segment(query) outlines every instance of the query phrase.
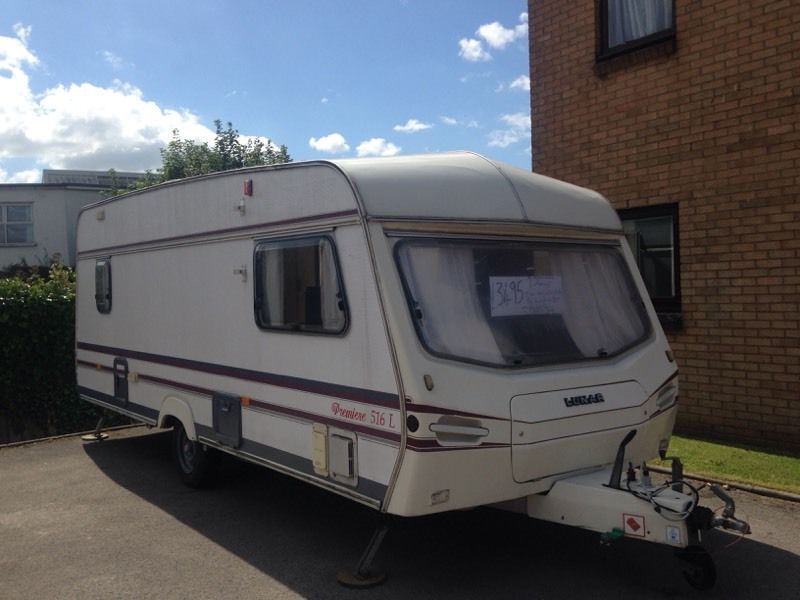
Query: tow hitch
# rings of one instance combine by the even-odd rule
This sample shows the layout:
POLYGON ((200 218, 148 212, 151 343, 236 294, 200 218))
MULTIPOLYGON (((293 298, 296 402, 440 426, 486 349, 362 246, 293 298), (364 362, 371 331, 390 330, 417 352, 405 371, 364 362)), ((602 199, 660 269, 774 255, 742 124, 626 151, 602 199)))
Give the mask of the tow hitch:
POLYGON ((725 503, 725 507, 720 516, 715 516, 712 522, 712 527, 720 527, 724 529, 737 531, 742 534, 750 534, 751 530, 748 523, 735 517, 735 503, 732 497, 724 491, 722 487, 718 484, 714 484, 709 487, 713 493, 725 503))
POLYGON ((637 470, 630 462, 623 477, 625 448, 636 434, 632 429, 622 441, 613 466, 557 481, 547 493, 528 496, 527 501, 527 514, 531 517, 578 527, 601 533, 601 543, 609 543, 622 537, 635 538, 674 547, 678 559, 685 563, 684 576, 691 586, 700 590, 712 588, 716 580, 716 571, 712 557, 700 544, 700 531, 718 528, 737 532, 742 535, 750 533, 750 524, 735 517, 735 501, 718 485, 711 485, 709 490, 724 502, 724 508, 718 513, 700 505, 700 491, 705 485, 697 487, 682 479, 682 466, 679 460, 673 459, 673 471, 671 480, 657 485, 652 480, 645 462, 637 470))

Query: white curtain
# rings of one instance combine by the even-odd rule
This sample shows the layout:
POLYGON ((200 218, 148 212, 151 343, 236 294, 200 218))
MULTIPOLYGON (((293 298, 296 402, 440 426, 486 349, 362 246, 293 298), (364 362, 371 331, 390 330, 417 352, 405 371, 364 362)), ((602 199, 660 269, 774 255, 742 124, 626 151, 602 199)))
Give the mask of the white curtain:
POLYGON ((319 278, 322 324, 324 329, 338 331, 344 326, 344 313, 339 307, 339 291, 334 258, 331 244, 326 240, 320 240, 319 245, 319 278))
POLYGON ((491 363, 505 363, 479 301, 476 286, 472 247, 424 247, 408 245, 404 247, 400 253, 400 261, 407 278, 411 293, 422 313, 421 328, 425 339, 432 350, 449 355, 468 357, 491 363))
POLYGON ((608 0, 608 47, 611 48, 629 41, 644 37, 653 33, 667 29, 672 26, 672 0, 608 0))
POLYGON ((284 317, 283 303, 284 295, 283 250, 279 248, 270 248, 265 251, 266 255, 266 260, 264 260, 264 272, 261 276, 265 286, 266 316, 269 324, 279 326, 284 324, 283 315, 284 317))
POLYGON ((623 266, 614 254, 594 251, 559 251, 551 253, 550 258, 553 269, 562 279, 564 310, 563 318, 570 335, 584 357, 596 357, 601 350, 610 354, 615 353, 644 334, 644 325, 637 315, 635 292, 623 274, 623 266))

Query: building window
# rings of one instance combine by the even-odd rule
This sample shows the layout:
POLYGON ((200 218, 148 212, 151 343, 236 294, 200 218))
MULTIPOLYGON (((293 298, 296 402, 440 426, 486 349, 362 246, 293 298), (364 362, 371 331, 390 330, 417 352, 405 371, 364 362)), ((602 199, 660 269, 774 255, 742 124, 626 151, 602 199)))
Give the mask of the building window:
POLYGON ((619 211, 626 237, 654 306, 663 324, 669 328, 679 327, 681 310, 680 293, 678 232, 678 204, 666 204, 623 210, 619 211))
POLYGON ((105 314, 110 313, 112 302, 111 267, 110 259, 101 259, 96 262, 95 269, 95 297, 97 310, 101 313, 105 314))
POLYGON ((261 242, 255 248, 255 316, 257 324, 262 328, 307 332, 338 334, 345 331, 347 324, 347 310, 333 242, 329 237, 320 236, 306 238, 261 242))
POLYGON ((675 34, 675 19, 674 0, 600 0, 598 7, 598 60, 608 58, 674 38, 675 34))
POLYGON ((0 244, 7 245, 29 245, 34 243, 33 232, 32 204, 2 204, 0 207, 0 244))

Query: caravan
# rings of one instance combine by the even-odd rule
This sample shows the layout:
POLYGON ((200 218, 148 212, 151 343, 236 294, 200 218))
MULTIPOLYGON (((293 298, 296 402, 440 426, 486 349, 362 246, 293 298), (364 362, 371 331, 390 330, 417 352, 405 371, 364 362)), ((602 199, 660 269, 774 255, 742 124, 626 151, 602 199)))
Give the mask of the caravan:
MULTIPOLYGON (((664 487, 650 482, 645 461, 666 453, 678 406, 677 366, 635 266, 616 213, 599 194, 467 153, 322 161, 238 170, 167 183, 93 204, 82 210, 78 225, 77 377, 81 396, 88 401, 158 427, 172 427, 176 465, 187 484, 200 484, 211 448, 278 470, 372 507, 381 514, 413 516, 486 505, 501 505, 534 517, 598 531, 607 539, 629 537, 674 546, 691 565, 688 577, 697 588, 713 584, 713 562, 698 546, 699 530, 719 526, 746 532, 749 526, 734 517, 731 500, 722 516, 698 505, 697 490, 678 480, 664 487)), ((349 584, 372 584, 369 564, 386 528, 381 524, 349 584)), ((681 479, 677 460, 673 480, 681 479)))

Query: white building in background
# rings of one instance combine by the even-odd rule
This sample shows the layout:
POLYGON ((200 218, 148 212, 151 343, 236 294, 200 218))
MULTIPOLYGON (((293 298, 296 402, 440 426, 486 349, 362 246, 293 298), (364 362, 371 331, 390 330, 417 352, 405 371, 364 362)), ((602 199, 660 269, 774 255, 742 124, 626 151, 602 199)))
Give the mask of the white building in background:
MULTIPOLYGON (((114 182, 107 171, 47 170, 43 171, 42 184, 0 184, 0 272, 9 266, 24 263, 34 266, 47 263, 58 256, 66 264, 75 265, 75 231, 78 214, 82 206, 101 199, 103 192, 110 189, 114 182)), ((121 172, 116 174, 118 187, 124 187, 142 177, 142 173, 121 172)))

